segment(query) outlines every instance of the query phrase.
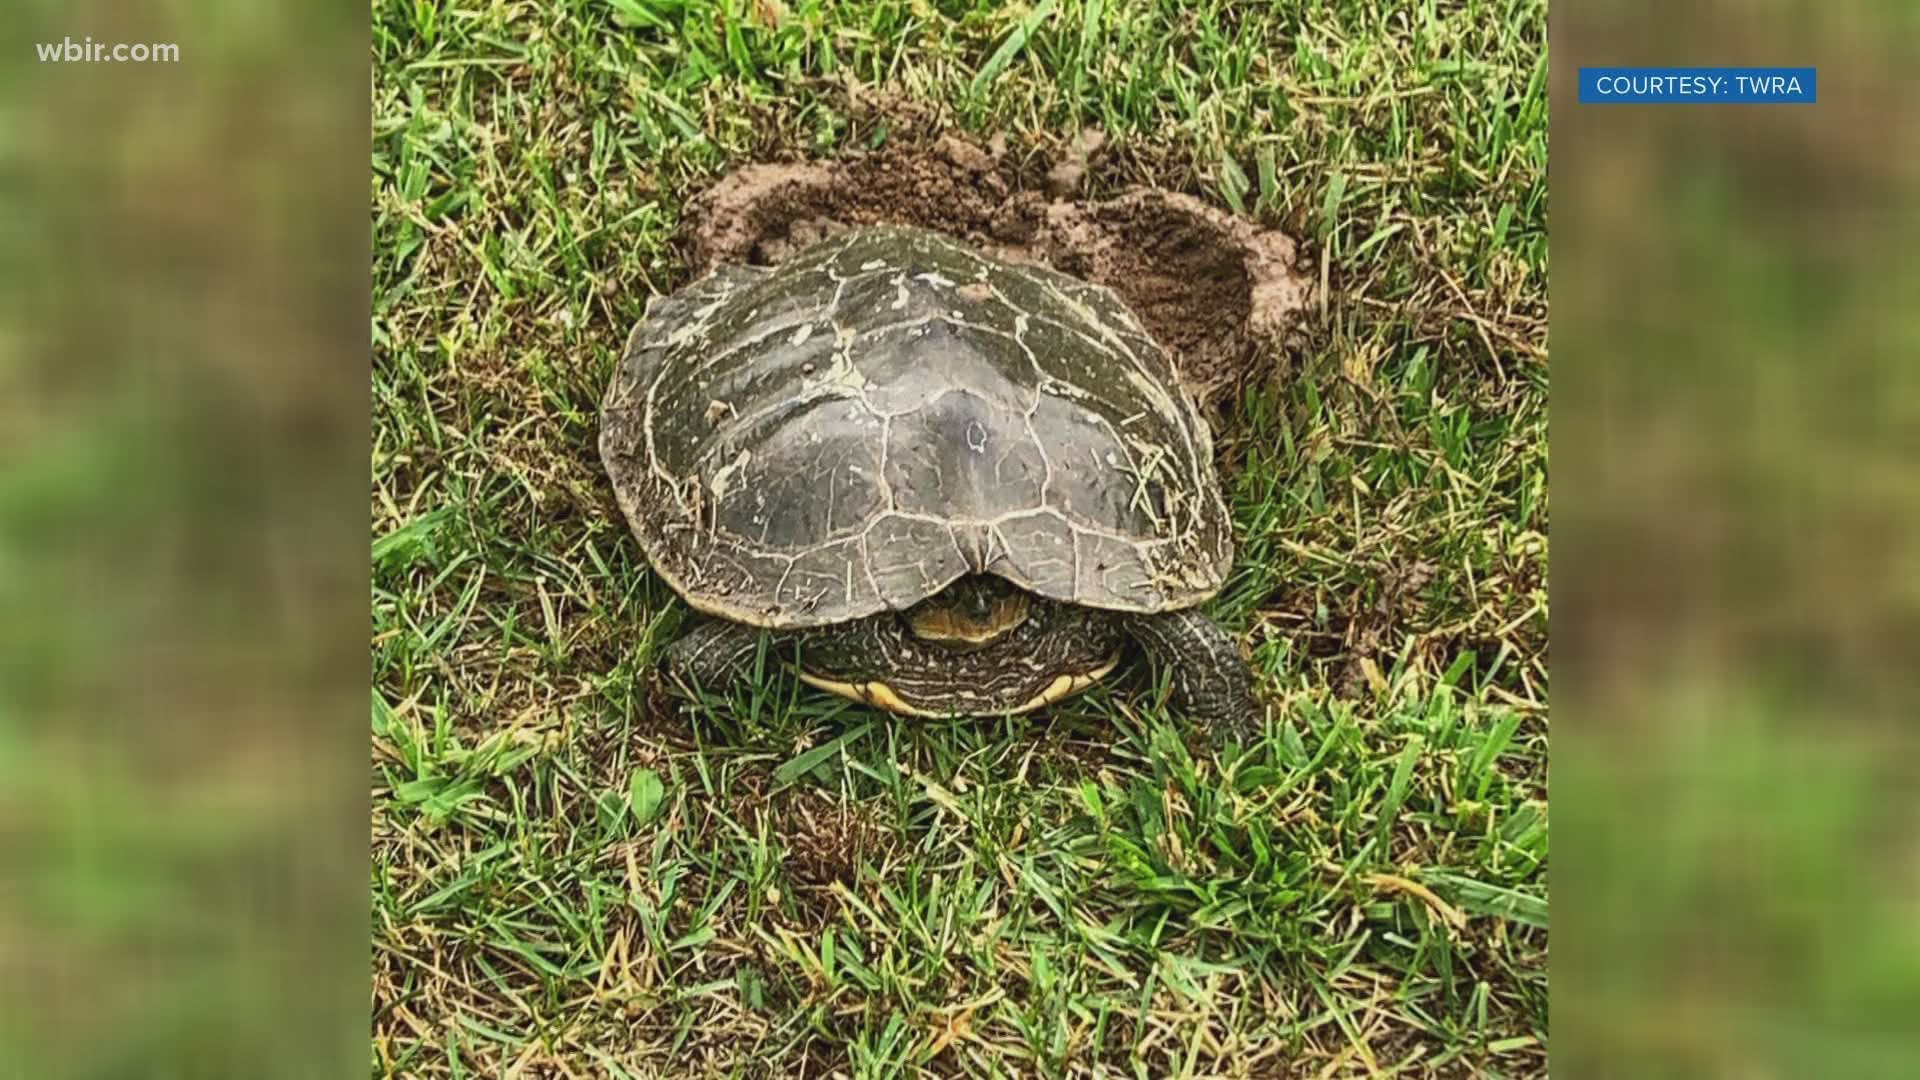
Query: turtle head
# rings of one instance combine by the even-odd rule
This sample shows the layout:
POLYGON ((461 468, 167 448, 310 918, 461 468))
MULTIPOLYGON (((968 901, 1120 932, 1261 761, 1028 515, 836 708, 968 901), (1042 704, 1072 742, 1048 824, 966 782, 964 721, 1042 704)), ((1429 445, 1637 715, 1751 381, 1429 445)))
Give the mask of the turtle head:
POLYGON ((970 575, 906 611, 904 617, 909 630, 921 640, 959 651, 971 651, 994 643, 1021 626, 1030 616, 1031 604, 1027 594, 1003 579, 988 575, 970 575))

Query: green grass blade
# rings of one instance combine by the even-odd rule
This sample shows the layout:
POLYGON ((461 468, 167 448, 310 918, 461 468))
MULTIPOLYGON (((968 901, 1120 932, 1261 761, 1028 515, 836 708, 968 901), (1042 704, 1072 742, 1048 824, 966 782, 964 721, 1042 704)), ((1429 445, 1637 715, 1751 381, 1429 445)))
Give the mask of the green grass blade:
POLYGON ((1040 4, 1021 22, 976 74, 969 87, 969 95, 976 97, 1005 71, 1025 47, 1030 37, 1056 10, 1059 0, 1043 0, 1040 4))

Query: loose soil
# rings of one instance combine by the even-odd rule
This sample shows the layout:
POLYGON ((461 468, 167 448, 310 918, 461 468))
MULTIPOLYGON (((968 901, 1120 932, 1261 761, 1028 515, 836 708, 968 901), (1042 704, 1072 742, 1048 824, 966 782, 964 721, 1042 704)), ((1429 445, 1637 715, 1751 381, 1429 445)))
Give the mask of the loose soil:
POLYGON ((1183 194, 1135 185, 1101 201, 1072 197, 1084 184, 1104 140, 1089 132, 1047 173, 1042 189, 1023 189, 1000 144, 987 147, 950 133, 925 142, 903 143, 820 162, 764 163, 742 167, 691 200, 686 234, 698 270, 723 261, 775 265, 805 247, 849 228, 882 223, 914 225, 947 233, 1007 260, 1040 263, 1116 290, 1172 353, 1183 375, 1204 400, 1256 373, 1295 329, 1312 296, 1309 279, 1296 270, 1297 248, 1292 238, 1183 194))

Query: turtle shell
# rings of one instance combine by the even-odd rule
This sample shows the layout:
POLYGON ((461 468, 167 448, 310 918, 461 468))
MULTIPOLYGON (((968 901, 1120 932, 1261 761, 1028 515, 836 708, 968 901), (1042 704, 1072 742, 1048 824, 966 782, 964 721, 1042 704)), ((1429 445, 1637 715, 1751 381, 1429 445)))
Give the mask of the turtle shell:
POLYGON ((652 307, 629 339, 605 398, 601 450, 620 505, 657 572, 697 610, 773 629, 819 626, 912 606, 969 573, 992 573, 1052 600, 1118 611, 1154 612, 1196 605, 1219 590, 1231 560, 1231 528, 1213 466, 1210 432, 1167 355, 1113 292, 1045 268, 1001 262, 928 231, 876 226, 840 234, 772 270, 727 266, 652 307))

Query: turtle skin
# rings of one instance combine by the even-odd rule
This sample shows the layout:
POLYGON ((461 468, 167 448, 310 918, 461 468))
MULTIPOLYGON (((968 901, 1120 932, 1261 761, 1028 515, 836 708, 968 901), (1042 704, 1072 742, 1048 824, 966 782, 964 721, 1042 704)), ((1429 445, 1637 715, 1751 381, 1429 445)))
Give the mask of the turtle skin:
POLYGON ((782 632, 719 619, 702 619, 666 649, 665 668, 671 683, 690 695, 749 676, 762 657, 791 666, 807 683, 887 711, 913 717, 1014 714, 1040 708, 1083 690, 1113 671, 1130 643, 1170 673, 1172 704, 1218 741, 1244 740, 1259 733, 1260 713, 1250 673, 1233 636, 1195 608, 1141 616, 1041 601, 1024 621, 987 644, 964 651, 919 639, 896 613, 885 613, 838 625, 782 632))

